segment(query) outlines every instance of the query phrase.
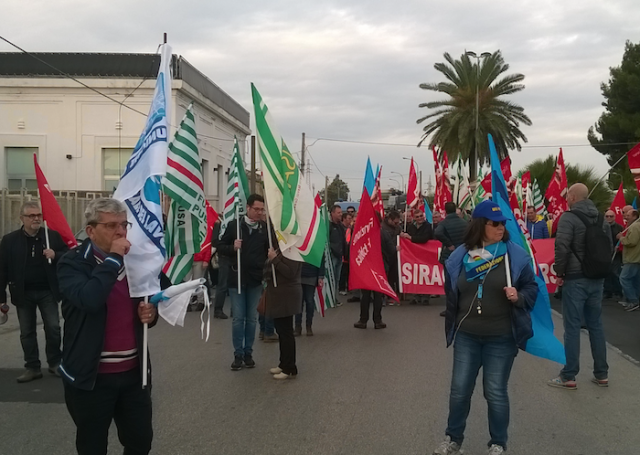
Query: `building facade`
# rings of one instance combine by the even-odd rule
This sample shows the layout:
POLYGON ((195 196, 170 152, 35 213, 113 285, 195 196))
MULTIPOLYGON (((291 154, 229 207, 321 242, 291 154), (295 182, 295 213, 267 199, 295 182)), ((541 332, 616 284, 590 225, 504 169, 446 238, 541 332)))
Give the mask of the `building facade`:
MULTIPOLYGON (((153 94, 161 56, 152 54, 0 53, 0 180, 0 188, 7 188, 9 193, 37 189, 32 155, 36 155, 53 191, 84 193, 112 193, 144 126, 153 94)), ((216 210, 221 212, 234 137, 238 139, 241 153, 245 157, 250 132, 249 112, 183 58, 173 54, 172 63, 172 136, 189 105, 193 101, 206 196, 216 210)))

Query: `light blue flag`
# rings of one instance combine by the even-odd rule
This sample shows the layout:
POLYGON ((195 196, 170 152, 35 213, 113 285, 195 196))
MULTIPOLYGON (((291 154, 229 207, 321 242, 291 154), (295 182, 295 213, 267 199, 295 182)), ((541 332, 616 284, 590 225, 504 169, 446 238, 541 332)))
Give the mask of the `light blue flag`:
POLYGON ((370 197, 375 187, 377 173, 375 177, 373 174, 370 158, 368 157, 365 173, 364 182, 364 187, 367 191, 370 197))
POLYGON ((424 199, 424 209, 426 220, 431 224, 433 224, 433 215, 431 210, 426 199, 424 199))
MULTIPOLYGON (((533 337, 527 341, 526 350, 530 354, 557 362, 564 365, 566 361, 564 348, 561 342, 555 337, 549 298, 545 282, 538 268, 536 275, 536 281, 539 290, 536 302, 531 314, 533 333, 533 337)), ((506 223, 506 228, 510 235, 510 239, 527 251, 530 251, 523 234, 511 210, 508 198, 508 192, 501 169, 500 162, 492 136, 489 133, 488 138, 490 150, 492 193, 492 200, 500 206, 503 214, 509 218, 506 223)))
POLYGON ((634 197, 634 199, 632 203, 632 206, 634 210, 637 210, 637 197, 638 196, 634 197))
POLYGON ((170 72, 171 48, 165 43, 161 50, 161 61, 152 102, 144 129, 127 164, 113 197, 125 203, 127 210, 127 219, 133 225, 126 235, 131 244, 131 249, 124 258, 126 272, 131 297, 141 297, 153 295, 160 292, 160 274, 165 259, 164 230, 160 197, 160 179, 166 172, 169 132, 169 126, 171 99, 171 76, 170 72))

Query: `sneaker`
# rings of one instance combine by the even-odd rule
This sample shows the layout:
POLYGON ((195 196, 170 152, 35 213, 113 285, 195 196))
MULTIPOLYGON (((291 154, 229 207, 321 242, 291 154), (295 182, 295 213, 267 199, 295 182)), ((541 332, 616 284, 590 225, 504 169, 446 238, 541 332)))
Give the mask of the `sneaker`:
POLYGON ((224 312, 220 311, 221 312, 214 312, 214 313, 213 317, 219 319, 228 319, 228 317, 224 312))
POLYGON ((386 323, 382 322, 375 323, 374 326, 375 329, 383 329, 387 327, 386 323))
POLYGON ((345 291, 339 291, 339 295, 344 296, 348 295, 347 294, 347 292, 345 291))
POLYGON ((367 322, 365 321, 359 321, 355 323, 354 322, 354 327, 360 329, 366 329, 367 327, 367 322))
POLYGON ((337 301, 335 306, 337 307, 341 307, 343 304, 342 302, 338 301, 337 301))
POLYGON ((432 455, 462 455, 463 451, 460 449, 460 445, 456 442, 452 442, 450 436, 446 436, 446 439, 434 450, 432 455))
POLYGON ((295 374, 289 374, 282 372, 275 374, 273 376, 274 379, 278 380, 295 379, 297 375, 295 374))
POLYGON ((270 374, 274 375, 277 374, 282 373, 282 369, 278 367, 274 367, 276 368, 272 368, 269 370, 270 374))
POLYGON ((266 343, 278 342, 279 340, 279 339, 278 335, 274 333, 275 334, 269 335, 264 335, 263 340, 266 343))
POLYGON ((446 317, 446 310, 445 310, 441 312, 440 311, 440 316, 442 317, 446 317))
POLYGON ((636 303, 632 303, 634 304, 629 304, 629 305, 625 307, 625 311, 630 312, 637 310, 640 308, 640 304, 636 303))
POLYGON ((360 297, 356 296, 354 296, 347 299, 347 301, 348 303, 359 302, 361 301, 360 297))
POLYGON ((505 451, 503 447, 499 445, 495 444, 493 444, 489 447, 488 454, 489 455, 501 455, 505 453, 505 451))
POLYGON ((231 366, 231 370, 233 371, 237 371, 242 369, 243 367, 243 357, 239 356, 235 356, 234 361, 231 366))
POLYGON ((302 328, 300 324, 296 324, 294 330, 294 336, 296 337, 301 336, 302 332, 302 328))
POLYGON ((26 369, 26 371, 20 376, 16 379, 18 383, 23 383, 30 382, 34 380, 39 379, 43 377, 42 373, 40 369, 35 370, 33 369, 26 369))
POLYGON ((410 301, 410 305, 416 305, 418 304, 418 300, 414 298, 415 299, 413 299, 410 301))
POLYGON ((52 375, 57 377, 61 377, 59 370, 59 364, 57 365, 51 366, 48 368, 48 372, 52 375))
POLYGON ((252 355, 245 355, 243 360, 244 362, 245 367, 250 368, 254 368, 256 365, 255 361, 253 360, 252 355))
POLYGON ((602 379, 598 379, 594 377, 594 378, 591 379, 591 381, 600 387, 608 387, 609 384, 608 379, 609 378, 602 379))
POLYGON ((548 385, 553 387, 562 388, 570 390, 576 390, 577 388, 577 384, 575 380, 565 380, 560 376, 557 377, 552 379, 548 381, 547 382, 548 385))
POLYGON ((630 302, 628 302, 625 300, 621 300, 617 302, 619 304, 624 307, 630 304, 630 302))
POLYGON ((312 336, 314 335, 312 329, 312 327, 310 326, 306 326, 306 336, 312 336))

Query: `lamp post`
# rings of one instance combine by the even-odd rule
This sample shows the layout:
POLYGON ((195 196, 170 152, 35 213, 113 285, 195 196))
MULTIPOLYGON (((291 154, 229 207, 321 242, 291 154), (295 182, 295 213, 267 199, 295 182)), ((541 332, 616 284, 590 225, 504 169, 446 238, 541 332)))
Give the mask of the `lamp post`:
MULTIPOLYGON (((476 171, 476 165, 478 158, 478 145, 479 139, 478 135, 479 131, 479 79, 480 71, 479 64, 480 58, 485 58, 490 56, 493 54, 486 52, 484 52, 478 56, 475 52, 471 51, 466 51, 465 55, 476 59, 476 98, 475 121, 475 149, 473 163, 474 163, 473 170, 476 171)), ((470 171, 472 167, 470 159, 470 171)))
POLYGON ((403 175, 398 172, 393 171, 389 172, 392 174, 396 174, 400 176, 401 177, 402 185, 401 192, 404 188, 406 191, 404 184, 404 179, 403 175))
POLYGON ((397 186, 400 186, 400 182, 396 179, 390 178, 387 179, 395 182, 399 185, 397 186))

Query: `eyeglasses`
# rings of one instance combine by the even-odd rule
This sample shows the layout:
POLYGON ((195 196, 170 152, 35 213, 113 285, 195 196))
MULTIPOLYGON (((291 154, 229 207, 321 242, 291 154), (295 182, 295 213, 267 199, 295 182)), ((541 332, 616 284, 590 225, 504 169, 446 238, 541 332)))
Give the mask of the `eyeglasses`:
POLYGON ((248 207, 255 211, 261 213, 265 211, 265 209, 263 208, 258 208, 251 206, 248 207))
POLYGON ((127 221, 126 221, 121 223, 115 222, 99 222, 91 223, 91 225, 104 225, 107 230, 111 231, 115 231, 117 228, 119 226, 126 230, 130 228, 133 224, 127 221))
POLYGON ((615 218, 615 216, 613 215, 605 215, 606 218, 615 218))
POLYGON ((492 221, 490 220, 485 224, 493 226, 495 228, 499 227, 500 225, 505 226, 506 222, 504 221, 492 221))
POLYGON ((42 213, 39 213, 35 214, 27 214, 21 215, 32 220, 36 219, 37 218, 42 218, 42 213))

